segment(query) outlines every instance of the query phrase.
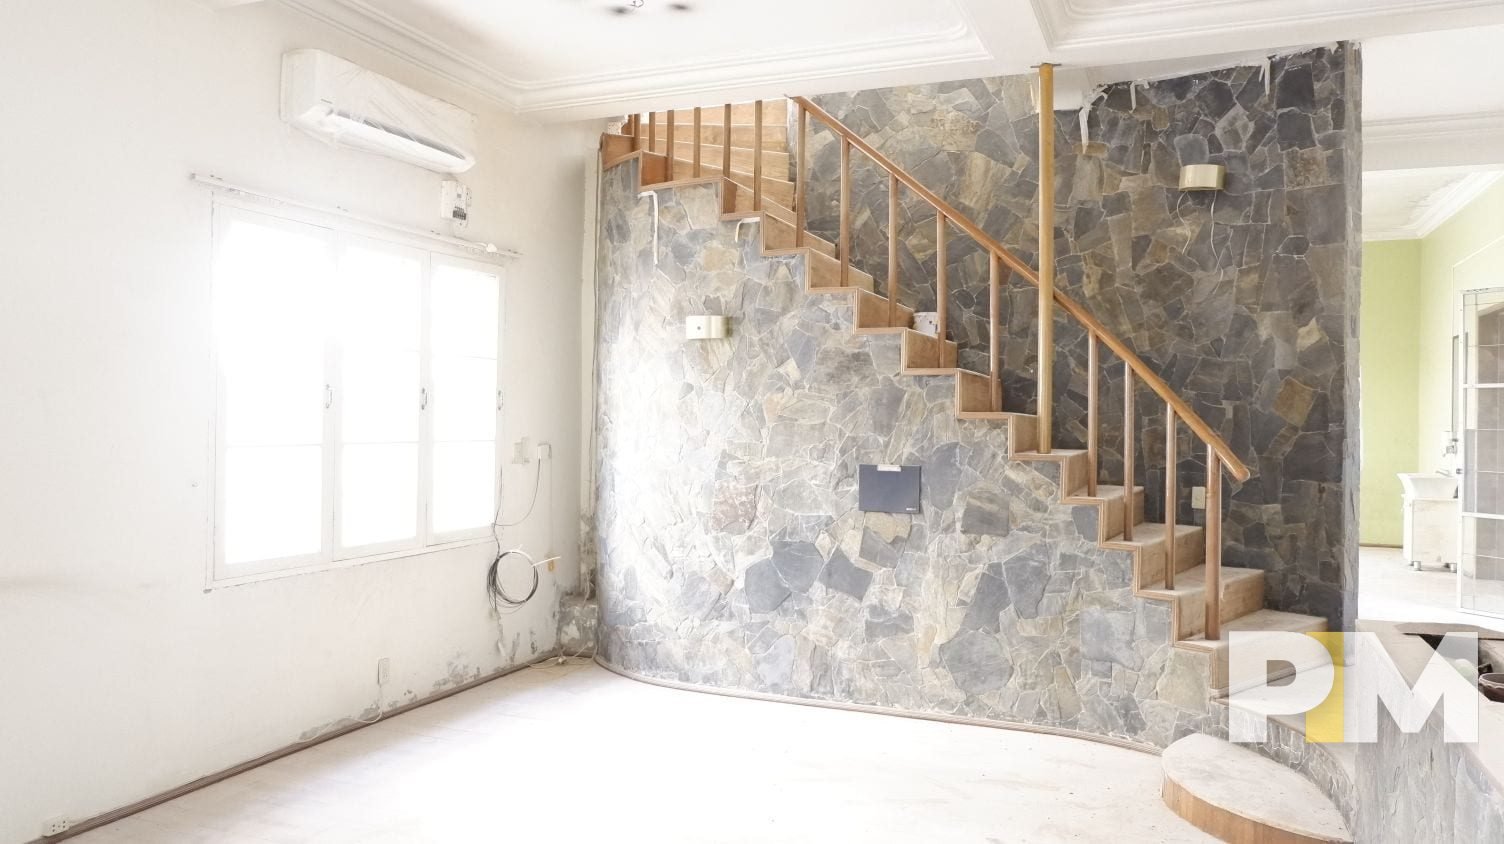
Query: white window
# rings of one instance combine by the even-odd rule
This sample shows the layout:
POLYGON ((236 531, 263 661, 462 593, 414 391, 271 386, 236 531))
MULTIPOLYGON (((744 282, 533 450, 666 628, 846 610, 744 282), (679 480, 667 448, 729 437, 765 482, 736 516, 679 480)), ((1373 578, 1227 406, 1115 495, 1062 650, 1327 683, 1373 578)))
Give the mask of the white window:
POLYGON ((501 275, 491 266, 222 205, 215 208, 213 290, 218 402, 214 580, 224 580, 409 552, 490 536, 496 505, 501 275))

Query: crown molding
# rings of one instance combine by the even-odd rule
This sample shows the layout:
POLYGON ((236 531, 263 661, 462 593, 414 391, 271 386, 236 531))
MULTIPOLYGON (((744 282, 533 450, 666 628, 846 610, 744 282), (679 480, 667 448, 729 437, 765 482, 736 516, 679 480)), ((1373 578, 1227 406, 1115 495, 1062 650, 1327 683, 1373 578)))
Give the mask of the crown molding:
POLYGON ((1412 15, 1464 14, 1487 10, 1499 11, 1497 0, 1325 0, 1319 4, 1303 0, 1268 0, 1254 5, 1242 0, 1144 0, 1140 2, 1103 4, 1070 0, 1031 0, 1053 49, 1065 50, 1098 46, 1152 42, 1178 36, 1223 34, 1243 30, 1289 30, 1293 36, 1302 28, 1306 32, 1296 40, 1303 42, 1327 40, 1325 35, 1312 36, 1309 27, 1349 23, 1362 19, 1397 18, 1412 15))
POLYGON ((954 4, 963 22, 942 33, 872 40, 824 50, 783 51, 711 62, 700 60, 672 63, 625 73, 606 73, 538 80, 520 80, 362 0, 276 0, 283 5, 427 71, 512 112, 553 120, 607 116, 640 104, 671 105, 675 99, 737 90, 764 96, 792 85, 840 80, 850 84, 873 85, 984 74, 990 70, 994 58, 978 36, 964 7, 954 4))
POLYGON ((1417 210, 1405 224, 1377 229, 1364 229, 1363 241, 1377 241, 1419 239, 1427 237, 1470 204, 1504 177, 1504 171, 1482 171, 1468 174, 1458 181, 1433 195, 1418 205, 1417 210))
POLYGON ((1504 165, 1504 112, 1484 112, 1366 121, 1363 126, 1363 162, 1365 171, 1378 171, 1463 166, 1489 166, 1504 165))

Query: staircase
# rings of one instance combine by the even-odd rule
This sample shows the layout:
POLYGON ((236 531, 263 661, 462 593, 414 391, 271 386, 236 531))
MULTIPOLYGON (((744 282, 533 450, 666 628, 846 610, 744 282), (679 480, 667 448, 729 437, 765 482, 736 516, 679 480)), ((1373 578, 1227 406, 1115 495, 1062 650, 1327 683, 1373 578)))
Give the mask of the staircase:
MULTIPOLYGON (((603 165, 608 168, 638 158, 642 190, 720 181, 724 220, 759 222, 763 254, 804 256, 808 294, 850 296, 857 334, 901 334, 901 373, 912 376, 944 376, 954 378, 956 417, 978 424, 1007 425, 1011 459, 1057 463, 1063 504, 1096 506, 1099 546, 1133 553, 1135 595, 1170 604, 1175 647, 1206 655, 1212 691, 1225 694, 1228 687, 1228 632, 1325 631, 1326 619, 1264 608, 1264 571, 1220 566, 1221 475, 1244 481, 1250 473, 1215 432, 1145 364, 1080 305, 1040 280, 1040 276, 991 237, 809 100, 796 98, 629 116, 620 129, 602 137, 603 165), (990 254, 991 373, 957 367, 957 343, 946 339, 946 307, 939 309, 939 337, 913 329, 914 311, 902 303, 896 256, 897 202, 890 202, 890 273, 881 296, 874 277, 853 264, 849 248, 849 180, 841 179, 841 242, 833 243, 805 230, 803 198, 808 121, 813 117, 840 138, 843 176, 849 172, 851 154, 858 151, 888 172, 892 191, 905 187, 935 206, 938 221, 937 302, 948 302, 944 252, 951 227, 972 238, 990 254), (1037 414, 1005 411, 1000 378, 998 307, 1004 267, 1041 287, 1042 323, 1058 308, 1081 323, 1089 335, 1087 448, 1075 450, 1051 447, 1048 390, 1040 389, 1037 414), (1126 380, 1124 420, 1135 420, 1136 382, 1165 402, 1167 438, 1166 522, 1145 522, 1145 488, 1099 482, 1097 460, 1097 398, 1102 346, 1121 359, 1126 380), (1207 447, 1207 527, 1176 524, 1175 432, 1177 422, 1185 424, 1207 447)), ((1124 429, 1125 476, 1135 478, 1133 424, 1124 429)), ((1048 369, 1047 338, 1041 342, 1040 371, 1048 369)))

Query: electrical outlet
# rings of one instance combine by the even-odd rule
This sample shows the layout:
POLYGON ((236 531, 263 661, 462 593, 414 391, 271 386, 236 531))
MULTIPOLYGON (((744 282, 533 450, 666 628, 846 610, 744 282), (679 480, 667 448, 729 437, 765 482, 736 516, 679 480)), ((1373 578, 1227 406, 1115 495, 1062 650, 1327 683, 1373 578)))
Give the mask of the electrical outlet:
POLYGON ((537 447, 537 456, 541 459, 552 459, 552 448, 551 443, 545 442, 540 442, 537 447))
POLYGON ((384 686, 388 683, 390 676, 390 658, 383 657, 378 660, 377 667, 377 682, 379 686, 384 686))
POLYGON ((1191 504, 1193 509, 1204 510, 1206 507, 1206 488, 1203 486, 1196 486, 1192 488, 1191 504))
POLYGON ((62 834, 68 831, 71 827, 71 821, 61 817, 54 817, 43 822, 42 827, 42 837, 53 836, 62 834))

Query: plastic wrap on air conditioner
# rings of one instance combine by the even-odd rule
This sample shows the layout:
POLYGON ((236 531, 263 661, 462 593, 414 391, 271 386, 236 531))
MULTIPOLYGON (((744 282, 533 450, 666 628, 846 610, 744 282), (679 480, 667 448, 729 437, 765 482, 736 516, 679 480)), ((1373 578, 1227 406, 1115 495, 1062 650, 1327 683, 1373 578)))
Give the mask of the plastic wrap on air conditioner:
POLYGON ((475 164, 476 117, 465 110, 322 51, 309 49, 288 52, 283 59, 282 119, 330 144, 384 155, 442 173, 458 173, 470 169, 475 164))

